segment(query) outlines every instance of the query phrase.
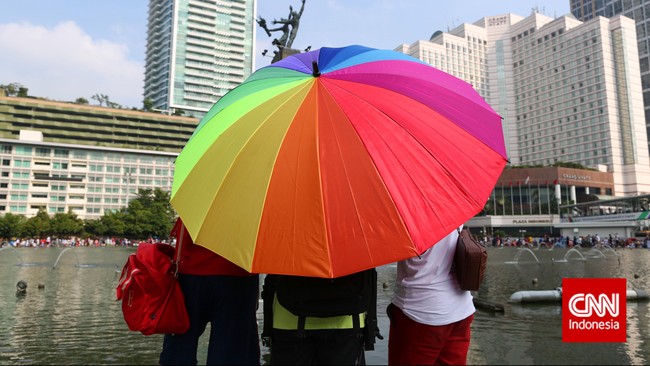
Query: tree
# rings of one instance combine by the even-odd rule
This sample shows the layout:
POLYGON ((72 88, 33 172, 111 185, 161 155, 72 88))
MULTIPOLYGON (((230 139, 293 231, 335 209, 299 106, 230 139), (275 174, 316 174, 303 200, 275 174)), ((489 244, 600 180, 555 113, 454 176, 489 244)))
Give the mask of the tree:
POLYGON ((150 99, 152 98, 146 98, 143 102, 143 110, 149 112, 151 112, 153 108, 153 101, 150 99))
POLYGON ((17 97, 25 98, 28 97, 28 88, 20 86, 17 93, 17 97))
POLYGON ((70 211, 67 213, 56 213, 51 221, 51 234, 58 237, 64 237, 75 236, 83 234, 84 228, 83 221, 77 217, 77 215, 70 211))
POLYGON ((502 230, 494 230, 493 232, 493 236, 496 237, 504 238, 508 235, 502 230))
POLYGON ((129 206, 126 210, 126 235, 131 238, 164 237, 168 236, 174 222, 176 215, 170 204, 170 193, 162 190, 158 187, 153 190, 149 189, 139 189, 137 196, 129 202, 129 206))
POLYGON ((41 237, 46 236, 51 233, 51 218, 47 213, 44 208, 41 208, 35 216, 28 219, 23 226, 24 228, 23 235, 29 237, 41 237))
POLYGON ((17 215, 10 213, 6 213, 0 217, 0 238, 6 238, 8 241, 9 239, 23 236, 22 229, 23 231, 23 226, 26 221, 26 217, 22 215, 17 215))
POLYGON ((87 219, 83 220, 84 224, 84 229, 85 235, 92 236, 102 236, 105 231, 102 225, 101 218, 99 219, 87 219))
POLYGON ((75 100, 75 102, 76 104, 87 105, 89 104, 89 102, 86 98, 80 97, 75 100))
POLYGON ((103 235, 116 236, 124 236, 126 232, 126 214, 122 210, 117 212, 111 212, 107 213, 100 218, 102 228, 106 229, 103 235))
POLYGON ((122 105, 118 104, 120 103, 111 102, 113 101, 106 100, 106 103, 109 108, 115 108, 117 109, 122 108, 122 105))
POLYGON ((28 88, 27 88, 22 85, 18 83, 12 83, 10 84, 4 85, 0 85, 0 88, 5 89, 6 95, 8 96, 27 97, 28 95, 28 88))
POLYGON ((99 106, 105 106, 103 105, 109 106, 110 100, 109 101, 109 96, 104 94, 95 94, 90 98, 96 100, 99 104, 99 106))

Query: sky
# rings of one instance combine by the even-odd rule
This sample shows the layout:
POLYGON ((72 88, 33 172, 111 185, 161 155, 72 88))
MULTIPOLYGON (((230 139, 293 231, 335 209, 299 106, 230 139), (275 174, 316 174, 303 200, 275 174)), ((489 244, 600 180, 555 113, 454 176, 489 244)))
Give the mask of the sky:
MULTIPOLYGON (((98 104, 91 96, 98 94, 108 95, 110 101, 126 107, 142 108, 144 77, 144 65, 148 4, 148 0, 22 0, 4 2, 0 17, 0 85, 19 83, 29 89, 29 95, 62 101, 73 101, 81 96, 93 104, 98 104)), ((427 40, 436 30, 447 31, 463 23, 472 23, 484 17, 509 13, 527 16, 535 9, 548 16, 557 17, 569 14, 570 0, 307 0, 293 48, 297 49, 344 46, 354 44, 383 49, 392 49, 404 43, 410 44, 420 40, 427 40)), ((271 23, 273 19, 287 18, 290 5, 296 10, 300 9, 301 0, 257 0, 257 13, 271 23)), ((257 37, 255 69, 270 64, 273 49, 270 37, 256 25, 257 37), (261 56, 264 49, 269 49, 268 57, 261 56)))

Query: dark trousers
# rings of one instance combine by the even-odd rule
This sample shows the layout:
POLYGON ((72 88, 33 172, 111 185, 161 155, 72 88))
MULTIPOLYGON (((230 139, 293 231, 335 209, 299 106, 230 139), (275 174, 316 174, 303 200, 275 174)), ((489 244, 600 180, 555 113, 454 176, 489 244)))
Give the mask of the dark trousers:
POLYGON ((210 321, 211 328, 206 365, 260 365, 260 354, 256 312, 258 301, 259 281, 258 276, 247 276, 243 277, 214 275, 204 276, 179 274, 179 280, 185 296, 185 300, 190 320, 190 329, 183 335, 165 335, 160 360, 160 365, 196 365, 198 341, 210 321))
POLYGON ((339 329, 305 330, 303 336, 299 336, 297 330, 283 330, 273 329, 272 341, 270 350, 271 355, 270 364, 275 365, 365 365, 363 329, 339 329))

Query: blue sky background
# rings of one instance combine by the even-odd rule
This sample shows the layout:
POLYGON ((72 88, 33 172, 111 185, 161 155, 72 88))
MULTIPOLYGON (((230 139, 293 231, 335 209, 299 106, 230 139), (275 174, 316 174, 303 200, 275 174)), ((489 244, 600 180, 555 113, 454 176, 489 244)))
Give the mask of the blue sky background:
MULTIPOLYGON (((29 88, 30 95, 69 102, 81 96, 96 104, 91 98, 94 94, 107 94, 112 101, 128 107, 142 107, 143 82, 148 0, 21 0, 4 2, 0 15, 0 84, 19 83, 29 88)), ((303 49, 310 45, 314 49, 325 46, 335 47, 356 44, 377 48, 392 49, 401 44, 429 38, 436 30, 446 31, 463 23, 472 23, 483 17, 511 13, 527 17, 534 8, 551 17, 558 17, 569 13, 570 0, 363 0, 307 0, 294 48, 303 49)), ((300 9, 300 0, 257 0, 258 14, 270 21, 288 16, 289 5, 300 9)), ((263 49, 274 50, 269 37, 257 26, 256 68, 267 65, 272 58, 260 56, 263 49)))

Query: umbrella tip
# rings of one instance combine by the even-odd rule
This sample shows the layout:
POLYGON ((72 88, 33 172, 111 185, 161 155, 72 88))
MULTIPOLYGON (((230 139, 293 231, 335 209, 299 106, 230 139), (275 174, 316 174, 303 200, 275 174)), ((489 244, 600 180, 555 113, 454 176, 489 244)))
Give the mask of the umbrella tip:
POLYGON ((319 70, 318 65, 316 61, 312 61, 313 70, 312 75, 315 77, 319 77, 321 74, 319 70))

